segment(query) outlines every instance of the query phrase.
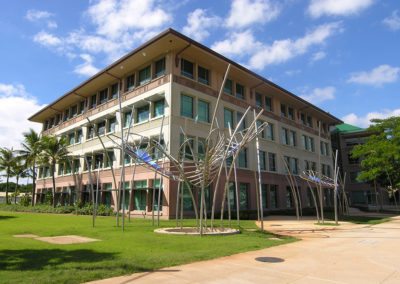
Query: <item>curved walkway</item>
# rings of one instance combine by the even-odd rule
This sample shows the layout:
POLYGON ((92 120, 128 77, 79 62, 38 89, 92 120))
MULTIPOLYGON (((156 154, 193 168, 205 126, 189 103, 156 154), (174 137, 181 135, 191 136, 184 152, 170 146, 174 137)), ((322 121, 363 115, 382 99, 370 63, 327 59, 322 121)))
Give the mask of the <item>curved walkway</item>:
POLYGON ((400 283, 400 217, 395 217, 389 222, 373 226, 346 224, 337 227, 325 226, 315 226, 313 220, 297 221, 289 220, 265 220, 265 229, 284 234, 296 235, 303 238, 302 241, 251 252, 243 253, 217 259, 162 269, 155 272, 142 273, 102 280, 94 283, 229 283, 354 283, 400 283))

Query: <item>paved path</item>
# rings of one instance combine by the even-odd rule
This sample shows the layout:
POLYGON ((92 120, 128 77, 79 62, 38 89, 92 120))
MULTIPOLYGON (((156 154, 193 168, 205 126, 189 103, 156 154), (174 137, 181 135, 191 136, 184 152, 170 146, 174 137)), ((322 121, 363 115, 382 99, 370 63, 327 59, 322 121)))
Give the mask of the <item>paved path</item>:
POLYGON ((302 241, 289 244, 202 262, 166 268, 155 272, 141 273, 99 281, 95 283, 175 283, 295 283, 323 283, 382 283, 386 284, 395 283, 400 283, 400 217, 395 217, 392 221, 374 226, 361 226, 346 224, 332 228, 315 226, 313 221, 294 222, 290 220, 282 221, 274 220, 266 221, 266 229, 270 230, 291 232, 291 234, 304 237, 302 241))

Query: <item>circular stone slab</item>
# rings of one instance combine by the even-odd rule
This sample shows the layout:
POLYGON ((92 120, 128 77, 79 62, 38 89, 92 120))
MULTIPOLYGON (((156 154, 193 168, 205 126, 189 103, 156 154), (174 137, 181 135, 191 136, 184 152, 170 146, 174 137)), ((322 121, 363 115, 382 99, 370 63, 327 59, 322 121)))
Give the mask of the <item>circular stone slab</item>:
MULTIPOLYGON (((184 235, 200 235, 199 229, 194 227, 187 227, 179 228, 173 227, 175 228, 161 228, 154 230, 154 232, 162 234, 184 235)), ((236 234, 240 233, 240 230, 231 228, 214 228, 212 231, 211 228, 206 228, 208 229, 203 229, 203 235, 229 235, 236 234)))

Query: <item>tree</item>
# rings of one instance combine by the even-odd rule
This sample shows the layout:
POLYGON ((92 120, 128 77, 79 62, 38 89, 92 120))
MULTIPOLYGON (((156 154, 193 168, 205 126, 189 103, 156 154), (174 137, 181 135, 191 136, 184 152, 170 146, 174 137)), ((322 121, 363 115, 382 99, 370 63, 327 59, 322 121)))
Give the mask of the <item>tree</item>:
POLYGON ((22 148, 23 148, 20 152, 24 158, 28 167, 29 167, 32 174, 32 180, 33 184, 32 189, 32 207, 34 204, 36 189, 36 167, 39 156, 41 152, 41 144, 40 146, 41 140, 39 134, 32 129, 27 132, 23 133, 24 137, 24 141, 22 144, 22 148))
POLYGON ((367 181, 379 184, 384 187, 392 186, 396 187, 400 187, 400 117, 392 117, 385 119, 374 119, 370 121, 374 123, 367 129, 371 134, 364 144, 355 146, 352 152, 352 157, 361 159, 361 168, 362 170, 357 179, 361 181, 367 181))
POLYGON ((12 166, 11 171, 13 176, 16 177, 16 182, 14 198, 14 202, 16 205, 16 203, 18 192, 19 179, 22 177, 22 178, 27 177, 27 167, 25 161, 22 156, 16 156, 15 158, 14 156, 14 161, 12 164, 12 166))
POLYGON ((50 166, 53 186, 52 191, 52 199, 53 207, 56 207, 55 196, 56 187, 55 182, 55 175, 56 165, 65 162, 68 158, 67 141, 65 137, 58 138, 54 136, 43 136, 41 140, 40 147, 41 151, 40 158, 41 162, 50 166))
POLYGON ((8 197, 9 183, 9 178, 13 175, 12 170, 13 165, 15 161, 14 160, 14 152, 12 148, 11 149, 4 147, 5 148, 0 148, 0 171, 1 171, 5 172, 6 180, 6 202, 8 205, 9 201, 8 197))

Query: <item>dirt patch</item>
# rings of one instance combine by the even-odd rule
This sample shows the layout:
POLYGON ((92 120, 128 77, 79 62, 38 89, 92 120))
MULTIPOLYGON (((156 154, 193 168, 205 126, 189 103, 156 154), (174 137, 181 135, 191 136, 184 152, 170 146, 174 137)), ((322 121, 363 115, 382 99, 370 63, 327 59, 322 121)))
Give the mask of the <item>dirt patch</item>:
POLYGON ((39 236, 32 234, 17 234, 19 235, 15 235, 12 237, 19 238, 38 238, 39 236))
POLYGON ((85 243, 99 241, 98 239, 94 239, 80 236, 74 235, 69 235, 65 236, 45 237, 38 237, 34 239, 53 244, 72 244, 85 243))

